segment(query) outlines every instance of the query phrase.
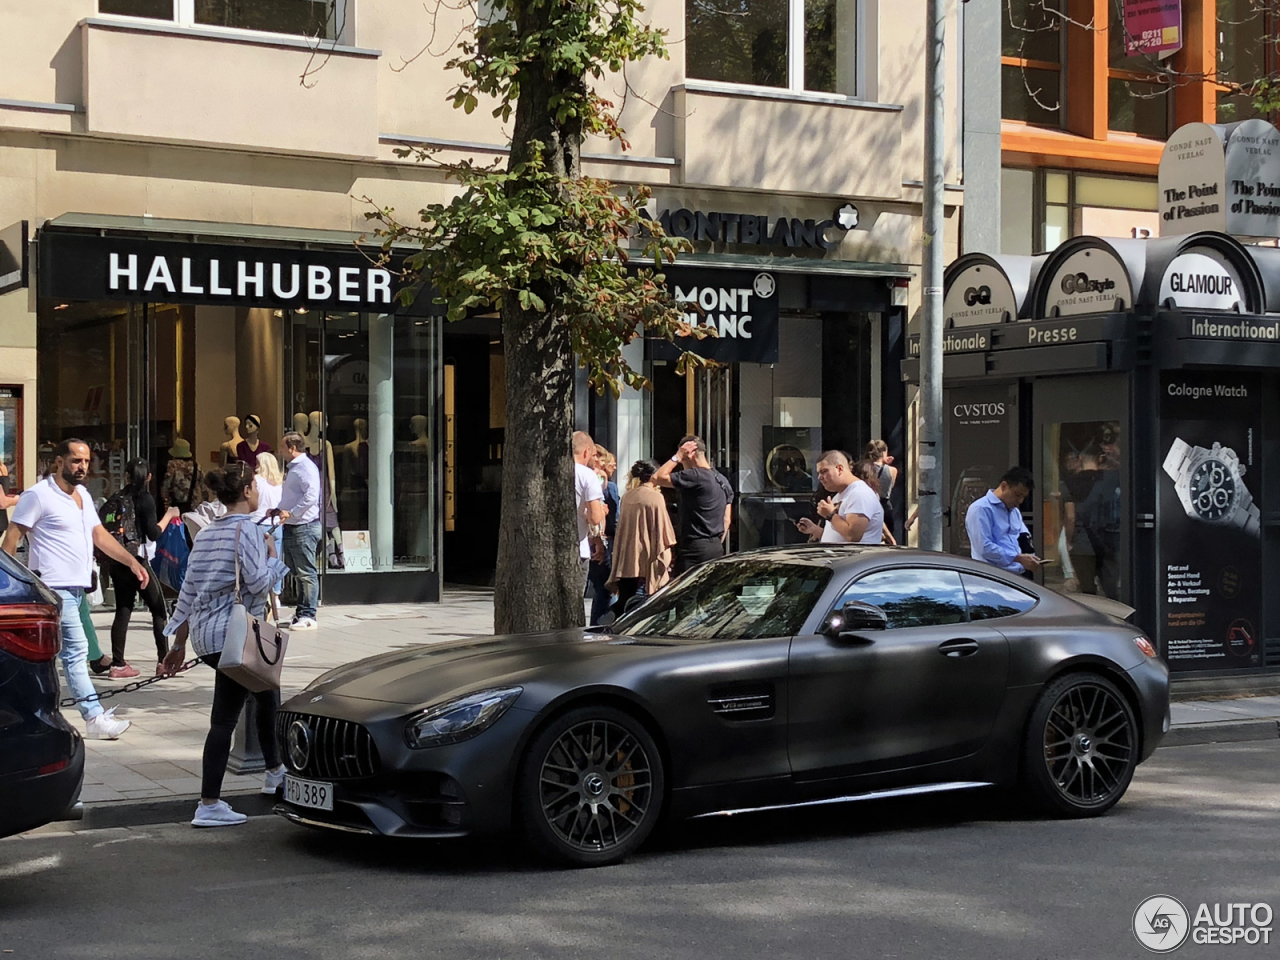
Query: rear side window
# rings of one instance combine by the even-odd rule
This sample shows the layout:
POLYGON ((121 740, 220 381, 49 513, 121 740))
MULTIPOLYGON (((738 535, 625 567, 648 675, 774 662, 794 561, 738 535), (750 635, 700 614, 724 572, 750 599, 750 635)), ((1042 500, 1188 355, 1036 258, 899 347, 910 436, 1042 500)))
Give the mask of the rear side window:
POLYGON ((925 568, 896 568, 872 573, 851 584, 837 604, 837 610, 847 602, 855 600, 877 606, 886 613, 889 629, 961 623, 966 620, 966 599, 959 575, 956 571, 925 568))
POLYGON ((0 603, 44 603, 57 604, 57 598, 53 596, 42 586, 34 575, 6 553, 0 550, 0 603))
POLYGON ((974 621, 995 619, 1012 616, 1027 611, 1036 605, 1038 599, 1034 596, 1007 584, 976 575, 961 574, 967 598, 970 619, 974 621))

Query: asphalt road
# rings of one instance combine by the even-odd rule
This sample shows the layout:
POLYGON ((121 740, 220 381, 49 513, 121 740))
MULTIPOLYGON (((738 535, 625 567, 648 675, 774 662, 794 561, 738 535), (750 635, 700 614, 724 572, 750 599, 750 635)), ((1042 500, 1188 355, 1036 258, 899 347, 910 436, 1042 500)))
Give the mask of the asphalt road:
MULTIPOLYGON (((0 944, 3 960, 31 958, 424 958, 513 958, 578 957, 602 960, 809 958, 1135 958, 1148 956, 1130 932, 1135 907, 1149 895, 1172 894, 1194 911, 1200 902, 1269 902, 1280 930, 1280 741, 1166 748, 1141 768, 1129 793, 1112 814, 1099 820, 1066 822, 1021 817, 986 794, 947 795, 719 819, 671 829, 646 851, 621 866, 590 871, 549 870, 529 861, 512 845, 389 843, 307 830, 260 817, 241 827, 202 831, 179 825, 29 835, 0 842, 0 944)), ((1276 957, 1280 942, 1268 946, 1184 944, 1175 957, 1276 957)))

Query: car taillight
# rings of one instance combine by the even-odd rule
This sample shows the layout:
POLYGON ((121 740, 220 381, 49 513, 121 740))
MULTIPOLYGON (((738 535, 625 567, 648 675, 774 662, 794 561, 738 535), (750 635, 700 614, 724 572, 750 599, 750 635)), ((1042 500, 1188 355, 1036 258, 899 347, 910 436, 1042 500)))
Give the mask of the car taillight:
POLYGON ((1137 636, 1132 638, 1136 646, 1147 656, 1153 658, 1157 657, 1157 652, 1154 646, 1148 638, 1144 636, 1137 636))
POLYGON ((60 649, 60 619, 57 607, 41 604, 17 604, 0 606, 0 650, 30 662, 47 662, 56 657, 60 649))

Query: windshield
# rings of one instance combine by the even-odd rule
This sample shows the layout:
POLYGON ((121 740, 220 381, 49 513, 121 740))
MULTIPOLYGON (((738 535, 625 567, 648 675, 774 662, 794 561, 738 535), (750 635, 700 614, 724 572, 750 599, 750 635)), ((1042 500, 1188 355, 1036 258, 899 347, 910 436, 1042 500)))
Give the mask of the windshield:
POLYGON ((780 563, 763 560, 736 560, 707 564, 695 570, 617 622, 613 632, 629 636, 727 640, 790 636, 798 632, 832 574, 829 569, 817 565, 780 563))

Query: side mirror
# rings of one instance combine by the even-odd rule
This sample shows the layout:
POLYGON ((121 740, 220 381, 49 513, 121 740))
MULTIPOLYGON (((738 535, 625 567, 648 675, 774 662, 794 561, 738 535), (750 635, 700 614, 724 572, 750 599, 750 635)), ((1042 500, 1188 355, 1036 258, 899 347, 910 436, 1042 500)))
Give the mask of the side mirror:
POLYGON ((854 639, 858 634, 870 631, 884 631, 888 625, 888 617, 881 608, 861 601, 848 601, 842 609, 830 618, 826 634, 833 639, 854 639))

